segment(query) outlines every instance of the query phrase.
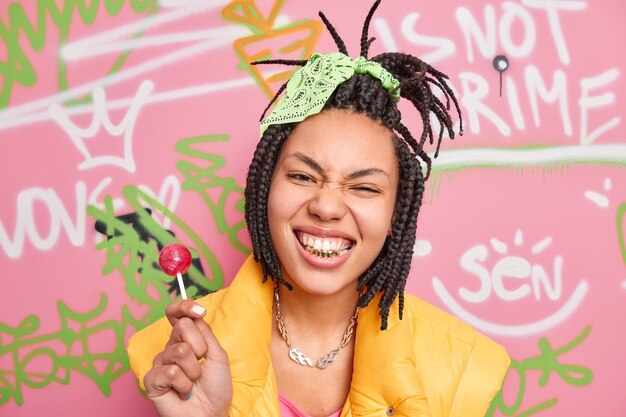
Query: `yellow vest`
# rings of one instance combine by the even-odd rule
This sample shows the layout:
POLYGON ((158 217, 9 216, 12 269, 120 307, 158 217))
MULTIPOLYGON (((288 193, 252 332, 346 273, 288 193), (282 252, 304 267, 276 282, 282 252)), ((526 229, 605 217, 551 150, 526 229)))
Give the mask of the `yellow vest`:
MULTIPOLYGON (((381 332, 377 298, 359 312, 356 330, 352 383, 340 417, 356 416, 467 417, 484 417, 492 399, 498 392, 511 361, 503 347, 495 343, 455 317, 407 293, 405 300, 403 320, 397 318, 397 300, 391 310, 388 329, 381 332)), ((230 416, 276 417, 280 415, 275 376, 270 357, 270 341, 273 323, 272 310, 273 282, 263 284, 261 268, 249 257, 230 286, 196 301, 208 310, 205 318, 222 346, 228 353, 233 384, 233 394, 230 416)), ((129 342, 128 351, 131 366, 143 389, 143 377, 151 367, 154 356, 161 352, 169 338, 171 327, 168 321, 163 318, 135 334, 129 342)))

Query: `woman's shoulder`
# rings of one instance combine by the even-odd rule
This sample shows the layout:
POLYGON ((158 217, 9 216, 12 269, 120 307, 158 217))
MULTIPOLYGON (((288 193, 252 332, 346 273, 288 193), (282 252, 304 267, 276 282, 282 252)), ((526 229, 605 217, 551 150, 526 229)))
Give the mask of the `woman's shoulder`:
MULTIPOLYGON (((403 317, 401 321, 394 312, 389 315, 388 328, 383 332, 374 326, 380 325, 375 308, 363 313, 363 321, 358 322, 354 362, 359 364, 355 374, 375 388, 367 392, 370 397, 372 391, 383 393, 380 402, 389 404, 393 397, 404 391, 406 398, 426 397, 431 416, 467 417, 484 416, 491 400, 499 390, 510 363, 509 358, 504 348, 458 318, 431 304, 407 293, 404 299, 403 317), (361 358, 368 359, 357 362, 361 358)), ((403 415, 417 415, 407 401, 398 412, 403 415)), ((391 309, 397 312, 398 304, 397 299, 391 309)))
POLYGON ((466 323, 455 316, 432 304, 412 294, 406 293, 404 304, 404 319, 417 322, 414 325, 430 328, 432 332, 456 338, 471 343, 476 332, 472 326, 466 323))
POLYGON ((499 391, 510 364, 510 358, 503 346, 481 333, 473 327, 449 313, 417 297, 407 294, 405 298, 405 312, 403 320, 407 320, 411 323, 416 359, 424 377, 431 382, 428 388, 432 391, 429 397, 433 398, 436 392, 443 392, 453 385, 454 394, 437 406, 434 400, 431 406, 445 411, 441 415, 460 416, 484 415, 490 401, 499 391))
POLYGON ((431 344, 439 344, 450 346, 456 346, 467 352, 467 355, 493 355, 497 358, 508 368, 509 358, 504 347, 481 333, 472 326, 453 315, 432 304, 413 295, 406 293, 404 305, 404 320, 410 321, 415 335, 419 340, 427 337, 431 344))

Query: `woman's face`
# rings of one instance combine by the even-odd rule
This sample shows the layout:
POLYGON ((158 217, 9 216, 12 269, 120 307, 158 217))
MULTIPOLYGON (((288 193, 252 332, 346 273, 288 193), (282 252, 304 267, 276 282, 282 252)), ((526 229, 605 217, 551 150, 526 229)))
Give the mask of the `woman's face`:
POLYGON ((327 295, 345 291, 355 292, 356 280, 373 262, 380 251, 391 228, 398 182, 398 164, 390 131, 364 115, 345 110, 329 110, 309 118, 297 125, 285 143, 273 176, 269 195, 268 208, 270 234, 286 279, 298 290, 317 295, 327 295))

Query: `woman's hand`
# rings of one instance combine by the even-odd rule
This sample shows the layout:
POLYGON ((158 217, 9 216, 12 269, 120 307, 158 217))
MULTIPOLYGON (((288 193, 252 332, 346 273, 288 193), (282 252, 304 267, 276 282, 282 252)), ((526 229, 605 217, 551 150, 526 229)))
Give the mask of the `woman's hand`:
POLYGON ((173 327, 170 338, 164 350, 155 357, 152 369, 143 377, 147 394, 161 417, 190 416, 228 416, 232 395, 232 382, 227 354, 220 345, 203 317, 207 311, 191 300, 182 300, 171 303, 166 310, 166 315, 173 327))

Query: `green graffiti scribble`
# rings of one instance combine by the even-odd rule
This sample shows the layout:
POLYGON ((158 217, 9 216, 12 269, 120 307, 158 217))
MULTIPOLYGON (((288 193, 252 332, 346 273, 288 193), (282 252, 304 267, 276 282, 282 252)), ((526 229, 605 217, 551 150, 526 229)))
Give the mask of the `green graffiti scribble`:
POLYGON ((616 223, 619 246, 622 256, 624 262, 626 265, 626 245, 624 233, 624 228, 623 223, 626 212, 626 203, 622 203, 618 208, 617 213, 617 219, 616 223))
MULTIPOLYGON (((134 215, 133 223, 129 224, 116 215, 111 196, 104 198, 104 207, 88 206, 87 211, 104 229, 107 240, 98 244, 97 248, 106 251, 107 261, 102 271, 105 276, 118 271, 126 282, 125 290, 133 300, 150 308, 141 322, 150 323, 162 315, 163 307, 171 301, 170 292, 179 290, 174 281, 158 268, 158 250, 169 243, 179 241, 172 232, 164 229, 150 214, 156 212, 169 219, 172 225, 186 236, 183 241, 191 250, 194 261, 184 278, 188 296, 194 297, 218 290, 223 286, 224 278, 221 266, 213 252, 191 226, 161 203, 135 186, 129 185, 124 188, 123 194, 134 215), (202 269, 200 258, 209 267, 208 278, 202 269)), ((182 139, 176 145, 176 149, 181 155, 208 162, 200 165, 184 159, 177 162, 177 168, 185 178, 182 187, 183 191, 193 191, 199 194, 215 220, 219 232, 227 235, 232 245, 244 253, 249 253, 250 249, 242 243, 237 235, 245 226, 244 220, 229 224, 226 214, 226 204, 232 194, 237 199, 235 204, 237 212, 244 213, 243 190, 233 178, 218 176, 217 171, 225 165, 225 159, 218 155, 205 152, 198 148, 204 144, 228 141, 228 136, 210 135, 182 139), (209 191, 217 190, 219 195, 215 201, 209 191)))
POLYGON ((559 356, 563 355, 582 343, 591 331, 592 327, 588 326, 571 342, 558 349, 553 349, 547 338, 541 338, 538 343, 541 354, 520 361, 512 360, 509 375, 515 370, 519 378, 519 386, 515 400, 511 406, 507 405, 501 391, 494 399, 486 417, 492 417, 497 409, 505 416, 526 417, 536 414, 557 404, 558 399, 554 398, 544 401, 521 412, 520 411, 526 390, 526 377, 528 371, 541 371, 537 384, 543 388, 548 382, 551 374, 555 373, 565 382, 574 386, 584 386, 590 384, 593 378, 593 373, 589 368, 578 365, 567 365, 559 362, 559 356))
MULTIPOLYGON (((34 86, 37 82, 38 76, 24 49, 25 45, 29 45, 34 52, 40 52, 53 36, 46 26, 50 21, 59 31, 59 50, 67 42, 74 17, 76 14, 85 25, 92 25, 95 21, 102 4, 104 4, 104 9, 109 16, 114 16, 118 14, 126 3, 130 3, 132 9, 136 14, 154 15, 158 10, 158 0, 65 0, 60 2, 55 0, 36 0, 36 15, 33 23, 28 17, 21 2, 14 2, 8 6, 8 18, 6 22, 0 18, 0 39, 6 50, 6 62, 0 61, 0 76, 2 80, 0 94, 0 109, 7 108, 14 84, 18 83, 25 87, 34 86), (21 42, 22 34, 26 42, 21 42)), ((68 90, 67 67, 64 59, 58 59, 57 64, 59 90, 64 91, 68 90)), ((121 53, 108 71, 107 75, 117 73, 132 51, 128 50, 121 53)), ((141 36, 144 31, 139 31, 132 36, 136 37, 141 36)))
POLYGON ((94 382, 105 396, 110 395, 112 382, 129 369, 129 365, 124 345, 126 331, 140 328, 139 322, 133 318, 128 309, 123 307, 120 321, 111 320, 98 322, 98 318, 104 311, 107 305, 107 295, 101 294, 99 303, 94 309, 84 313, 75 312, 60 300, 57 305, 61 328, 50 333, 35 335, 40 326, 40 319, 33 315, 26 317, 16 328, 0 322, 0 358, 9 357, 13 364, 13 369, 0 368, 0 406, 13 399, 18 406, 23 404, 23 387, 41 389, 54 382, 66 385, 70 383, 70 375, 73 370, 84 375, 94 382), (111 333, 115 334, 111 344, 102 344, 101 339, 111 333))
POLYGON ((197 192, 202 198, 212 214, 220 233, 226 233, 232 245, 246 255, 250 250, 238 237, 239 232, 246 227, 244 219, 230 226, 226 218, 225 207, 228 199, 233 193, 239 196, 235 206, 236 210, 240 213, 244 212, 243 188, 239 186, 233 178, 219 177, 215 172, 225 165, 225 158, 218 155, 207 153, 198 149, 197 145, 216 142, 225 142, 229 140, 228 136, 214 135, 188 138, 179 141, 176 145, 176 150, 182 154, 209 162, 208 166, 202 167, 188 161, 182 160, 177 163, 177 168, 185 178, 181 189, 197 192), (219 197, 215 202, 207 190, 216 188, 221 190, 219 197))
POLYGON ((159 202, 135 186, 127 186, 122 190, 127 202, 135 211, 137 216, 137 227, 141 228, 143 234, 147 233, 152 238, 144 242, 138 230, 117 218, 113 208, 112 197, 105 197, 104 210, 93 206, 88 206, 87 213, 106 226, 106 234, 110 238, 98 244, 96 248, 106 250, 107 262, 102 271, 105 276, 117 270, 125 280, 126 290, 132 299, 151 308, 144 320, 148 323, 163 315, 163 306, 171 302, 168 282, 172 279, 162 272, 158 266, 158 248, 170 243, 178 241, 170 232, 166 230, 144 209, 147 205, 153 210, 162 214, 186 234, 190 241, 185 243, 189 246, 195 259, 201 256, 209 267, 211 279, 206 278, 203 272, 193 264, 187 273, 193 284, 188 289, 188 296, 194 297, 199 295, 198 286, 212 292, 222 287, 224 279, 219 262, 212 252, 190 226, 159 202))
MULTIPOLYGON (((134 317, 127 306, 122 306, 120 319, 98 322, 107 305, 107 297, 103 293, 97 307, 85 313, 72 311, 62 300, 58 302, 60 330, 38 335, 41 320, 35 315, 27 316, 16 328, 0 322, 0 360, 6 364, 5 357, 12 361, 12 368, 0 368, 0 406, 13 399, 18 406, 24 403, 23 388, 42 389, 53 383, 69 384, 72 371, 77 371, 91 379, 106 397, 110 394, 112 383, 130 368, 124 347, 127 333, 144 327, 163 315, 163 310, 172 300, 172 293, 177 291, 175 280, 163 273, 158 266, 159 247, 179 240, 173 233, 162 226, 152 217, 152 213, 159 213, 171 222, 176 231, 184 235, 184 241, 191 249, 193 260, 191 267, 184 277, 189 297, 196 297, 223 287, 224 278, 221 266, 211 250, 191 227, 163 204, 131 184, 123 188, 123 197, 133 213, 116 215, 112 196, 105 196, 102 206, 89 205, 86 212, 96 221, 96 229, 107 238, 95 246, 106 253, 106 262, 102 270, 104 276, 112 275, 117 271, 125 282, 125 289, 131 300, 143 307, 141 317, 134 317), (101 350, 103 336, 110 340, 111 349, 101 350), (202 265, 209 267, 206 277, 202 265)), ((206 162, 196 165, 182 159, 177 166, 185 178, 183 191, 193 191, 199 194, 214 217, 220 233, 227 235, 235 248, 246 253, 250 251, 237 237, 237 233, 246 226, 243 221, 228 222, 225 211, 227 202, 235 198, 236 211, 243 213, 243 189, 237 185, 234 179, 218 176, 217 171, 225 165, 225 158, 199 150, 200 144, 228 141, 225 135, 182 139, 176 146, 181 155, 206 162), (217 190, 219 196, 215 201, 209 194, 210 189, 217 190)))

